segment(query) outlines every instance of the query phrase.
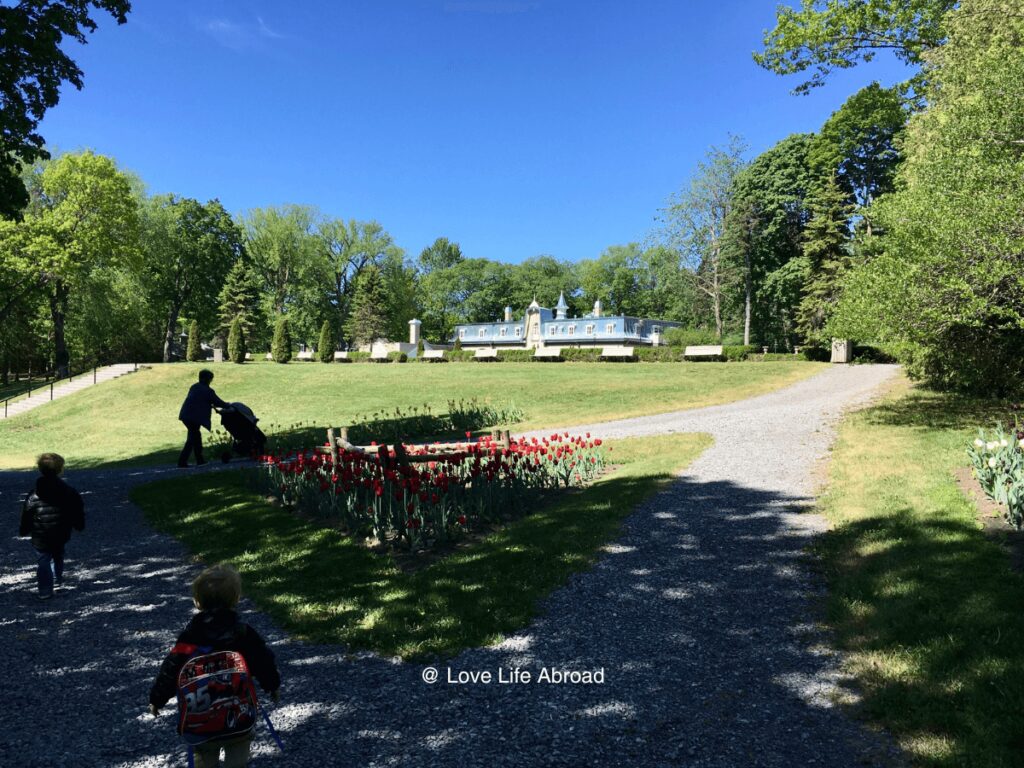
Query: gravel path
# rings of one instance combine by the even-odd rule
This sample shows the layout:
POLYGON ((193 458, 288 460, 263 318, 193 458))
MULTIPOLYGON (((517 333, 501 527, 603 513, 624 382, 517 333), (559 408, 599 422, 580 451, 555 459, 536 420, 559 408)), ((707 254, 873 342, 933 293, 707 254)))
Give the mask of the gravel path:
MULTIPOLYGON (((288 749, 282 758, 261 733, 255 744, 253 765, 338 766, 850 766, 899 764, 899 755, 889 742, 848 719, 830 702, 846 686, 813 624, 813 599, 821 588, 804 561, 803 548, 822 522, 803 511, 812 493, 812 465, 825 454, 842 409, 866 401, 896 370, 886 366, 836 367, 784 390, 729 405, 588 427, 591 432, 609 437, 677 431, 709 431, 716 442, 671 486, 633 513, 601 562, 549 597, 535 623, 496 647, 471 650, 438 665, 441 681, 423 683, 426 667, 292 641, 248 604, 249 620, 274 644, 285 681, 282 702, 273 715, 288 749), (603 671, 603 683, 534 682, 543 669, 603 671), (530 684, 500 684, 497 670, 517 667, 534 675, 530 684), (489 684, 450 684, 447 676, 488 671, 496 678, 489 684)), ((155 720, 144 713, 148 688, 161 658, 192 611, 186 585, 196 569, 178 543, 149 529, 125 496, 131 486, 175 471, 69 472, 69 480, 88 493, 88 529, 69 544, 69 569, 76 588, 44 604, 35 599, 30 545, 8 534, 0 563, 0 673, 7 701, 0 750, 22 766, 168 766, 185 764, 169 713, 155 720)), ((6 532, 17 526, 17 498, 30 484, 31 474, 0 471, 0 503, 6 532)))

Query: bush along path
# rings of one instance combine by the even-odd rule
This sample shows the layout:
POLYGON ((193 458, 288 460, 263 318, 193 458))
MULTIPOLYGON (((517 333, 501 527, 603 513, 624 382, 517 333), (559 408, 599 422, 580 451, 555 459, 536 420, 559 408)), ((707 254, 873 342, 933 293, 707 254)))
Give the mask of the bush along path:
MULTIPOLYGON (((288 639, 260 612, 250 611, 249 620, 274 645, 285 682, 275 718, 288 752, 279 756, 263 733, 254 746, 254 765, 465 766, 851 766, 899 764, 899 756, 885 737, 870 733, 834 705, 836 697, 850 693, 813 622, 820 585, 804 560, 805 546, 823 524, 805 510, 811 499, 813 466, 826 452, 842 409, 865 401, 895 373, 893 367, 834 367, 787 389, 734 404, 589 428, 602 438, 673 431, 711 432, 716 442, 671 485, 629 516, 620 535, 593 569, 578 574, 547 599, 537 621, 499 644, 428 664, 408 663, 288 639)), ((147 690, 158 663, 192 611, 186 583, 198 569, 175 540, 153 532, 126 498, 131 486, 174 473, 156 469, 71 473, 68 479, 90 493, 88 529, 68 546, 75 589, 45 604, 35 601, 29 544, 7 536, 0 564, 1 639, 7 649, 0 669, 22 712, 0 734, 0 750, 31 766, 172 766, 184 762, 169 712, 156 720, 145 714, 147 690), (46 724, 65 723, 57 740, 46 724)), ((0 473, 0 496, 9 532, 16 525, 16 497, 31 483, 29 473, 0 473)))

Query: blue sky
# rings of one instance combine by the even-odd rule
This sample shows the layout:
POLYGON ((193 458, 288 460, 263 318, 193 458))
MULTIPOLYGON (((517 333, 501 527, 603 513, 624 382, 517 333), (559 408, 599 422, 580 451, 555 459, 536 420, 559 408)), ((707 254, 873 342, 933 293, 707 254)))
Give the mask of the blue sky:
POLYGON ((220 199, 231 212, 284 203, 310 204, 335 217, 379 220, 411 257, 440 235, 461 243, 465 255, 514 262, 543 253, 570 260, 595 257, 609 245, 645 239, 668 195, 681 188, 706 149, 738 133, 756 154, 790 133, 815 130, 852 92, 874 80, 890 85, 909 74, 900 64, 885 59, 841 73, 808 97, 790 95, 798 79, 778 77, 757 67, 750 56, 774 21, 775 0, 300 0, 290 2, 209 0, 137 0, 125 26, 106 20, 87 46, 72 53, 85 72, 85 90, 67 89, 41 125, 46 141, 63 151, 87 147, 112 156, 144 179, 151 192, 220 199))

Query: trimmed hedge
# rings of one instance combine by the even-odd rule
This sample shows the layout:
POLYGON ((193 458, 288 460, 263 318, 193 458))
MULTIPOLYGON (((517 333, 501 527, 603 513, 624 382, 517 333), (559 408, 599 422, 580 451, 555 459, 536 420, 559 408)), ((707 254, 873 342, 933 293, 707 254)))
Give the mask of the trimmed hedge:
POLYGON ((348 361, 355 363, 365 363, 370 361, 370 352, 364 351, 350 351, 348 354, 348 361))
POLYGON ((636 347, 635 352, 636 358, 642 362, 679 362, 683 360, 682 350, 678 348, 668 347, 636 347))
POLYGON ((753 345, 736 345, 734 346, 723 346, 722 356, 726 362, 736 362, 745 360, 757 350, 753 345))
POLYGON ((387 358, 388 362, 406 363, 408 360, 408 356, 406 353, 399 351, 388 352, 387 358))
POLYGON ((829 362, 831 359, 831 350, 818 347, 803 347, 800 354, 802 355, 805 360, 817 362, 829 362))
POLYGON ((600 362, 602 348, 563 348, 561 352, 564 359, 570 362, 600 362))
POLYGON ((529 349, 498 349, 498 358, 501 361, 516 362, 532 362, 535 350, 529 349))
POLYGON ((468 362, 473 360, 475 356, 475 350, 459 349, 454 349, 445 352, 445 358, 452 362, 468 362))

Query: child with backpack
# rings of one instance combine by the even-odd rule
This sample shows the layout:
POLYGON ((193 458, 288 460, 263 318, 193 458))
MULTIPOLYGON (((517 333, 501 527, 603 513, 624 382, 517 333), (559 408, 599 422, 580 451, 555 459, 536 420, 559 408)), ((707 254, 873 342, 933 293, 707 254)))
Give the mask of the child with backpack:
POLYGON ((231 565, 221 564, 205 569, 194 581, 192 587, 194 603, 198 611, 192 618, 163 662, 150 693, 150 712, 155 716, 171 697, 177 694, 179 702, 178 730, 194 754, 196 768, 214 768, 220 764, 220 750, 225 752, 224 768, 242 768, 248 764, 251 740, 258 708, 252 677, 277 702, 279 697, 280 677, 273 655, 257 632, 239 619, 235 611, 241 595, 241 578, 231 565))

